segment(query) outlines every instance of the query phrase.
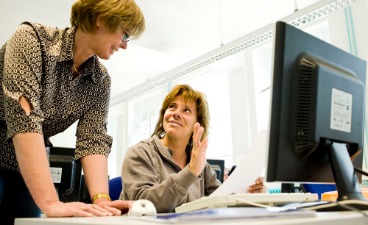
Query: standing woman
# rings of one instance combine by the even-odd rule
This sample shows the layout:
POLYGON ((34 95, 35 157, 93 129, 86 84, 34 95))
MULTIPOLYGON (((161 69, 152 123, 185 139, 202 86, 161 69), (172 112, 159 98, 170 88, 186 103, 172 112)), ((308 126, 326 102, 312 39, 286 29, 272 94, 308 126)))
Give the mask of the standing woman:
POLYGON ((98 58, 107 60, 115 52, 121 48, 126 49, 129 36, 137 37, 143 32, 145 24, 142 12, 133 0, 78 0, 72 5, 71 20, 71 28, 62 29, 44 26, 40 24, 27 22, 23 22, 0 50, 0 69, 1 73, 0 106, 0 218, 1 224, 13 224, 16 217, 39 217, 41 210, 49 217, 121 215, 121 210, 126 210, 132 203, 124 201, 111 201, 108 194, 108 173, 107 158, 110 152, 112 138, 107 135, 106 127, 111 83, 109 74, 98 58), (45 147, 44 139, 55 135, 65 130, 78 120, 75 158, 81 160, 87 185, 93 204, 86 204, 79 202, 61 203, 51 178, 45 147))
MULTIPOLYGON (((208 143, 209 115, 208 105, 205 96, 200 92, 193 89, 188 85, 176 85, 163 101, 159 114, 159 118, 151 138, 141 141, 129 148, 124 158, 122 170, 123 190, 120 198, 127 200, 147 199, 152 201, 159 213, 164 213, 173 212, 176 207, 180 205, 200 198, 209 195, 218 188, 221 183, 216 177, 216 173, 206 161, 206 152, 208 143)), ((249 192, 264 192, 263 178, 259 178, 254 185, 250 186, 249 192)))

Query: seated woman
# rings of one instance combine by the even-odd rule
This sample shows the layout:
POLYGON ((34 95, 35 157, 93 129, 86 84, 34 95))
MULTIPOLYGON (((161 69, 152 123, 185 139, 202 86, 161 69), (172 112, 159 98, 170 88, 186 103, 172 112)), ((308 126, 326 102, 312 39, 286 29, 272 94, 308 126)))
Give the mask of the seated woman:
MULTIPOLYGON (((125 156, 122 169, 123 190, 121 195, 121 199, 128 200, 148 199, 155 205, 157 212, 162 213, 173 212, 176 207, 180 205, 200 198, 209 195, 217 189, 221 183, 216 177, 216 173, 206 161, 206 153, 208 142, 209 114, 208 105, 205 97, 202 93, 192 89, 189 85, 177 85, 172 90, 164 99, 156 127, 151 138, 141 141, 129 148, 125 156)), ((263 178, 259 178, 254 185, 249 188, 249 192, 264 192, 263 178)))

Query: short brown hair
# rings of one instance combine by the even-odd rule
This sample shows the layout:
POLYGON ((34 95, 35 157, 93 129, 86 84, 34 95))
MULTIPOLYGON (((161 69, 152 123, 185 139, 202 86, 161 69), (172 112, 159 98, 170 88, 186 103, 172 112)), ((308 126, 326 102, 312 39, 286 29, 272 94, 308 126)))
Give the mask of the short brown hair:
POLYGON ((79 28, 83 31, 88 32, 94 31, 97 17, 100 16, 101 19, 111 32, 114 32, 120 27, 132 37, 137 37, 144 31, 145 27, 145 22, 143 14, 140 9, 133 0, 77 0, 73 5, 71 11, 71 16, 70 21, 72 26, 79 28))
POLYGON ((210 117, 207 100, 206 101, 206 96, 202 93, 193 89, 192 87, 186 84, 180 84, 175 86, 165 98, 162 104, 159 114, 159 118, 156 125, 155 130, 152 135, 157 135, 161 138, 165 133, 163 126, 163 118, 166 110, 176 97, 182 97, 186 101, 192 101, 196 104, 197 110, 197 122, 204 128, 204 132, 201 139, 208 136, 209 125, 210 117))

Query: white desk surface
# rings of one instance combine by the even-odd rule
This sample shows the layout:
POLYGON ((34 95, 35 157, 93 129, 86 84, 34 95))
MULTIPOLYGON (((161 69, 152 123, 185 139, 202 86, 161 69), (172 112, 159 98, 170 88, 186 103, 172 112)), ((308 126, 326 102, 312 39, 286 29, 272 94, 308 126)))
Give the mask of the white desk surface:
POLYGON ((202 225, 206 224, 221 225, 238 225, 242 224, 253 225, 289 225, 293 224, 300 225, 325 225, 329 224, 338 225, 368 225, 368 217, 365 217, 362 213, 356 212, 322 212, 313 217, 297 218, 267 218, 245 219, 233 219, 196 221, 172 223, 152 220, 148 221, 126 216, 102 217, 81 217, 59 218, 21 218, 15 220, 15 225, 80 225, 84 224, 89 225, 113 225, 117 224, 124 225, 142 225, 169 224, 192 225, 202 225))

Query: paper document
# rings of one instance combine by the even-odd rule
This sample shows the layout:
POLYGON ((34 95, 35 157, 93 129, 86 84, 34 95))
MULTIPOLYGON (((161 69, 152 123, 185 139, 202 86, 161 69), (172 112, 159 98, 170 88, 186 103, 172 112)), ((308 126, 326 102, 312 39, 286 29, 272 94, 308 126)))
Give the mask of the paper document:
POLYGON ((259 177, 264 175, 264 170, 266 162, 266 155, 268 148, 268 131, 264 130, 257 134, 257 135, 253 141, 250 148, 242 157, 235 169, 228 178, 216 191, 211 194, 211 196, 222 195, 237 193, 243 193, 247 192, 249 186, 255 183, 255 180, 259 177))
POLYGON ((224 208, 206 209, 200 210, 193 212, 182 213, 162 214, 158 214, 156 218, 152 217, 135 217, 130 219, 136 219, 154 222, 158 222, 172 224, 177 224, 181 222, 185 222, 206 221, 212 221, 228 219, 253 219, 276 218, 294 218, 313 217, 316 215, 316 211, 304 210, 294 210, 282 208, 273 208, 235 207, 230 208, 224 208))

